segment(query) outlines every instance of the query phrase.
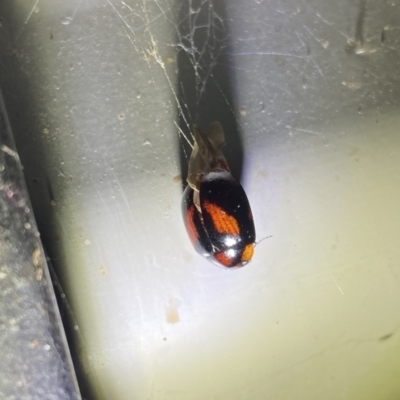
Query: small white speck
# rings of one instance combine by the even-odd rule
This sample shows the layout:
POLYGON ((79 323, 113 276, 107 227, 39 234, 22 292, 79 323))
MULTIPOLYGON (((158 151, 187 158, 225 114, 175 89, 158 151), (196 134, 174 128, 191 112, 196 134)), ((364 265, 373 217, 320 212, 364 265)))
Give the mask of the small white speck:
POLYGON ((61 21, 61 24, 64 25, 69 25, 72 21, 73 19, 71 17, 67 16, 68 17, 64 17, 61 21))

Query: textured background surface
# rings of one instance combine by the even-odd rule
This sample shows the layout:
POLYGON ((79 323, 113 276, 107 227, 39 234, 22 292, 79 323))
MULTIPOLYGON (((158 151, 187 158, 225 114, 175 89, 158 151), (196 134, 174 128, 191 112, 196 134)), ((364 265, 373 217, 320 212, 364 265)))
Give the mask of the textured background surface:
POLYGON ((2 358, 0 365, 0 398, 4 400, 24 399, 28 400, 75 400, 80 399, 72 366, 72 362, 57 305, 38 231, 24 180, 20 161, 15 146, 3 101, 0 92, 0 346, 2 358))
POLYGON ((71 324, 80 328, 71 335, 84 394, 89 398, 108 399, 297 399, 397 399, 400 395, 400 334, 400 289, 399 204, 400 164, 399 108, 400 96, 400 1, 303 0, 204 1, 200 4, 168 1, 71 1, 37 0, 0 3, 0 81, 42 237, 55 265, 73 313, 71 324), (215 118, 223 123, 227 137, 227 155, 252 204, 258 238, 274 235, 257 246, 253 262, 242 270, 225 271, 205 262, 195 254, 183 228, 180 212, 181 186, 178 178, 186 163, 177 126, 187 135, 191 124, 197 121, 204 128, 215 118))

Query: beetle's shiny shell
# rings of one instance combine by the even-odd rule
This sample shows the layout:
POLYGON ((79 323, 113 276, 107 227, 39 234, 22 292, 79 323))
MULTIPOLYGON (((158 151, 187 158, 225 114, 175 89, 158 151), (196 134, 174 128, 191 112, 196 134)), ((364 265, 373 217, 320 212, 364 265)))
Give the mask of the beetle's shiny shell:
POLYGON ((229 171, 217 171, 208 173, 202 177, 199 187, 200 211, 194 202, 194 190, 188 185, 183 194, 182 210, 186 228, 190 238, 197 252, 219 265, 230 268, 246 265, 251 259, 253 254, 255 239, 255 231, 253 219, 248 199, 240 183, 234 179, 229 171))

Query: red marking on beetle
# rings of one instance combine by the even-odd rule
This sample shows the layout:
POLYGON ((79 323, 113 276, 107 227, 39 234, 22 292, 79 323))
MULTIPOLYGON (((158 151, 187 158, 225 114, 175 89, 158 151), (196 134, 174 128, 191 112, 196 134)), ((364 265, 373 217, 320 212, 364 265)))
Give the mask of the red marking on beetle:
POLYGON ((215 259, 221 264, 226 267, 231 267, 232 265, 232 257, 231 257, 225 252, 220 252, 215 254, 215 259))
POLYGON ((196 213, 195 206, 192 204, 189 208, 186 213, 186 224, 187 230, 189 237, 193 244, 197 242, 198 238, 198 235, 196 227, 193 220, 194 216, 195 211, 196 213))
POLYGON ((237 221, 234 217, 229 215, 220 207, 206 200, 202 204, 204 208, 210 216, 212 220, 214 228, 218 233, 223 234, 228 234, 234 236, 238 236, 240 231, 239 226, 237 221))

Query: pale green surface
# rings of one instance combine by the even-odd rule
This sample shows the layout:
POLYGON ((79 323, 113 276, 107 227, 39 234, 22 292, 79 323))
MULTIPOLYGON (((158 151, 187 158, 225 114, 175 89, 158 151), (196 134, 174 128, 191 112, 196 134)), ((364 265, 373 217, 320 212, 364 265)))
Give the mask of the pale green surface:
POLYGON ((296 2, 229 2, 230 58, 235 105, 231 103, 243 135, 245 160, 242 181, 252 205, 258 237, 274 236, 258 244, 252 264, 240 270, 226 271, 207 263, 194 253, 181 221, 180 208, 181 187, 173 179, 180 173, 177 153, 175 85, 175 5, 164 1, 112 3, 83 1, 69 4, 41 0, 29 18, 33 5, 20 2, 11 15, 4 27, 2 42, 16 49, 16 57, 2 48, 1 76, 11 120, 45 240, 58 261, 59 272, 79 328, 75 336, 85 373, 99 399, 205 400, 273 399, 286 400, 396 399, 400 397, 399 369, 400 233, 400 167, 398 41, 396 30, 400 3, 367 4, 363 17, 358 3, 325 1, 296 2), (48 185, 52 188, 55 205, 50 205, 48 185))

